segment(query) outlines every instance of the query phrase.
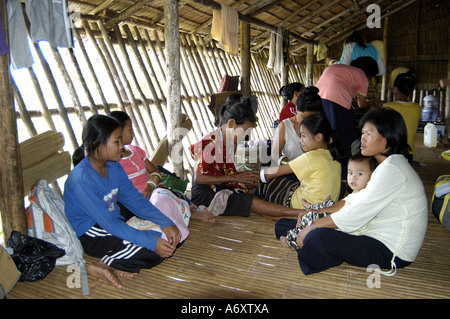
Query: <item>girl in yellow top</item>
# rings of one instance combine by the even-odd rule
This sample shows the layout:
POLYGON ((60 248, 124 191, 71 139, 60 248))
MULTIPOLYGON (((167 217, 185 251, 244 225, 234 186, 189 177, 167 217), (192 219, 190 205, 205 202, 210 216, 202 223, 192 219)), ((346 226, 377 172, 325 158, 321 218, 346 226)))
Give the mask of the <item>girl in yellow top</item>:
MULTIPOLYGON (((342 155, 342 146, 331 127, 327 119, 322 114, 316 114, 305 118, 300 128, 300 145, 305 153, 287 164, 276 167, 271 167, 261 171, 261 181, 266 184, 269 179, 275 179, 270 181, 272 192, 278 186, 275 178, 289 174, 294 173, 300 182, 289 187, 283 197, 284 199, 283 204, 298 209, 304 209, 302 198, 309 202, 318 202, 323 201, 330 195, 332 200, 337 201, 340 193, 341 177, 341 166, 339 161, 342 155)), ((260 196, 265 196, 264 191, 264 186, 259 188, 260 196)))
POLYGON ((411 149, 408 158, 409 162, 412 162, 413 157, 415 150, 414 143, 420 117, 421 117, 421 109, 420 105, 409 101, 409 97, 415 88, 416 79, 412 71, 407 71, 409 72, 399 74, 394 81, 394 88, 393 92, 395 101, 386 103, 382 106, 385 108, 389 108, 393 109, 401 114, 406 125, 407 133, 407 142, 411 149))

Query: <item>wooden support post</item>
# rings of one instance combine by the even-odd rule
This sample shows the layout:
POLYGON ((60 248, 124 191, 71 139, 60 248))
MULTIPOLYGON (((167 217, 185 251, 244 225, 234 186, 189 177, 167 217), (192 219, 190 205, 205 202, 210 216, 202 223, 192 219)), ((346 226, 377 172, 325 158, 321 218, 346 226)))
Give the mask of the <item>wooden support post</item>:
MULTIPOLYGON (((446 128, 447 136, 450 137, 450 131, 449 133, 450 125, 450 81, 448 81, 449 78, 450 80, 450 45, 448 49, 449 51, 448 57, 449 57, 447 68, 447 83, 445 87, 445 99, 444 114, 445 122, 447 127, 446 128)), ((450 26, 447 31, 450 32, 450 26)), ((449 38, 450 37, 450 33, 448 33, 449 38)))
POLYGON ((387 56, 388 36, 388 21, 389 17, 385 17, 383 35, 383 47, 382 58, 385 65, 385 73, 382 77, 381 99, 381 101, 386 101, 387 84, 388 74, 387 56))
POLYGON ((305 86, 309 86, 313 85, 313 72, 314 52, 314 45, 310 43, 305 46, 307 46, 306 65, 306 81, 305 86))
POLYGON ((243 95, 247 96, 251 96, 250 81, 250 27, 249 23, 245 22, 240 22, 240 46, 241 68, 241 90, 243 95))
POLYGON ((183 159, 182 148, 180 147, 182 137, 179 130, 181 127, 181 119, 180 66, 180 43, 179 28, 178 5, 178 0, 166 0, 164 3, 165 29, 166 59, 167 80, 166 84, 167 88, 167 109, 168 111, 167 134, 169 146, 169 156, 172 161, 173 170, 180 178, 184 178, 183 159))
MULTIPOLYGON (((289 69, 288 65, 284 65, 282 69, 281 76, 281 83, 280 88, 289 84, 289 69)), ((280 94, 280 111, 288 102, 288 100, 282 96, 280 94)))
MULTIPOLYGON (((2 223, 4 238, 8 239, 13 229, 26 235, 27 229, 24 207, 23 181, 16 121, 10 71, 10 54, 0 55, 0 143, 0 216, 2 223)), ((0 10, 2 17, 3 28, 7 42, 9 44, 8 29, 8 20, 6 12, 6 0, 0 0, 0 10)))

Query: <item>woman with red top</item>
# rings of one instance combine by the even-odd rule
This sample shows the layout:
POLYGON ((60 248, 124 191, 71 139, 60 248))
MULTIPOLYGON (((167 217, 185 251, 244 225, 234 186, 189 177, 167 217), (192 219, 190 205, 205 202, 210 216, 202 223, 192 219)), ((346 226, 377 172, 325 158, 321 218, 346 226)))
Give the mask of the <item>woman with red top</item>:
POLYGON ((274 220, 285 218, 296 219, 301 210, 294 209, 262 200, 256 197, 251 191, 260 183, 260 171, 253 171, 237 172, 234 162, 234 156, 238 143, 248 135, 250 129, 256 127, 257 117, 252 109, 248 98, 244 98, 230 106, 223 105, 219 111, 224 124, 191 146, 191 154, 196 162, 196 166, 192 183, 191 199, 194 204, 208 207, 214 215, 237 216, 249 217, 251 210, 274 220))
POLYGON ((297 105, 296 107, 298 97, 300 96, 304 88, 304 85, 298 82, 294 82, 282 87, 281 87, 279 92, 281 96, 289 101, 282 109, 277 123, 281 123, 285 119, 292 117, 296 115, 297 105))

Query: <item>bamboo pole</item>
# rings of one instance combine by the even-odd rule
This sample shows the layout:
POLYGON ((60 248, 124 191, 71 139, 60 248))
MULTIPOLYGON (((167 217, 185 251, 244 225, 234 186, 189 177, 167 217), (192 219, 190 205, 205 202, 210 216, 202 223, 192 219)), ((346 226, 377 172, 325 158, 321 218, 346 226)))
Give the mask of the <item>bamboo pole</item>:
MULTIPOLYGON (((189 62, 188 55, 184 46, 180 46, 181 56, 181 61, 184 61, 183 64, 186 69, 186 74, 189 78, 188 84, 193 92, 195 97, 197 98, 198 107, 198 111, 203 122, 205 126, 205 131, 209 132, 213 130, 210 118, 207 113, 207 106, 205 105, 196 80, 190 63, 189 62)), ((167 39, 166 42, 167 44, 167 39)))
MULTIPOLYGON (((165 95, 161 87, 160 82, 156 73, 153 66, 153 62, 151 61, 140 33, 139 29, 135 25, 133 28, 137 38, 139 45, 142 49, 142 54, 146 63, 146 65, 142 62, 142 70, 141 70, 146 77, 147 81, 148 81, 154 86, 158 93, 157 95, 158 99, 162 99, 162 104, 165 104, 165 95), (150 72, 147 71, 147 68, 149 68, 150 72)), ((139 53, 139 49, 135 52, 139 53)))
MULTIPOLYGON (((192 99, 190 94, 189 93, 185 84, 185 81, 181 81, 181 91, 182 93, 185 97, 188 103, 189 108, 185 108, 191 112, 187 113, 192 120, 193 126, 195 127, 194 131, 198 131, 197 140, 199 140, 208 130, 205 123, 203 118, 200 112, 200 121, 199 119, 192 103, 192 99), (202 125, 202 127, 199 126, 202 125)), ((180 61, 181 72, 187 75, 188 74, 185 66, 183 58, 181 58, 180 61)), ((197 107, 198 109, 199 105, 197 102, 197 107)))
POLYGON ((29 113, 26 108, 24 101, 20 93, 14 80, 12 80, 12 85, 13 93, 16 105, 22 121, 25 126, 26 127, 29 134, 31 136, 37 135, 37 132, 31 119, 31 117, 29 113))
POLYGON ((34 89, 36 93, 39 106, 41 110, 41 114, 44 119, 51 130, 56 131, 57 131, 56 127, 46 103, 40 84, 32 66, 32 67, 26 69, 27 74, 31 80, 34 89))
POLYGON ((198 48, 195 43, 194 39, 191 36, 184 34, 179 35, 184 39, 184 43, 185 43, 189 46, 189 50, 190 50, 193 57, 193 61, 196 61, 197 63, 194 62, 197 68, 200 75, 200 77, 204 83, 203 87, 204 85, 205 94, 209 94, 213 93, 213 91, 208 77, 207 72, 202 59, 198 51, 199 51, 198 48))
MULTIPOLYGON (((2 222, 3 234, 7 240, 14 229, 26 235, 27 227, 24 209, 23 179, 22 175, 21 166, 16 120, 14 109, 13 90, 12 90, 10 70, 10 54, 0 56, 0 139, 0 181, 0 217, 2 222)), ((2 25, 5 33, 6 43, 9 44, 8 29, 8 18, 6 12, 6 1, 0 0, 0 8, 2 25)))
POLYGON ((311 86, 313 83, 313 71, 314 53, 314 49, 313 44, 307 44, 307 48, 306 65, 306 82, 305 86, 311 86))
POLYGON ((99 45, 103 47, 103 51, 111 73, 114 75, 115 82, 119 88, 122 97, 126 100, 130 101, 132 111, 126 113, 135 115, 135 121, 133 124, 136 129, 135 131, 140 133, 143 138, 141 141, 144 149, 147 153, 153 150, 154 146, 147 129, 141 129, 141 127, 146 127, 145 122, 140 111, 138 103, 131 88, 124 71, 121 63, 113 46, 109 36, 102 22, 98 20, 97 24, 102 34, 102 39, 98 39, 99 45))
POLYGON ((95 71, 86 51, 84 44, 76 28, 74 28, 73 31, 76 39, 78 43, 78 47, 81 52, 81 53, 88 68, 89 73, 92 77, 95 85, 96 90, 99 95, 102 102, 103 108, 105 113, 109 115, 110 111, 109 106, 104 94, 103 93, 102 89, 95 71))
MULTIPOLYGON (((212 57, 211 56, 210 54, 206 54, 207 58, 207 65, 211 66, 214 72, 210 72, 215 75, 214 81, 217 83, 220 83, 221 76, 218 64, 216 59, 212 57), (209 64, 208 62, 209 60, 209 64)), ((212 48, 208 48, 203 38, 199 38, 198 40, 204 52, 208 53, 208 51, 209 51, 213 52, 212 48)), ((213 92, 217 92, 215 91, 213 90, 213 92)))
POLYGON ((198 59, 202 62, 201 66, 204 70, 204 71, 207 81, 209 92, 211 94, 215 93, 215 92, 210 82, 215 80, 214 79, 213 73, 210 67, 212 63, 208 63, 208 59, 206 57, 204 53, 203 47, 199 42, 197 36, 193 35, 190 35, 191 43, 195 44, 195 51, 197 56, 198 54, 198 59))
POLYGON ((65 83, 72 101, 74 109, 75 109, 80 122, 80 123, 84 124, 86 120, 84 113, 84 111, 81 107, 81 105, 74 86, 72 81, 62 60, 61 56, 58 51, 53 45, 49 45, 51 53, 55 61, 58 70, 61 76, 65 83))
POLYGON ((387 56, 388 48, 387 50, 388 44, 388 33, 389 17, 385 17, 383 33, 383 49, 382 58, 385 64, 385 73, 382 77, 381 97, 381 101, 386 101, 387 80, 388 78, 388 63, 387 56))
MULTIPOLYGON (((141 56, 130 29, 127 24, 122 26, 125 32, 130 46, 134 54, 134 58, 138 63, 140 70, 144 76, 144 77, 152 95, 154 101, 153 101, 155 105, 162 122, 166 124, 166 119, 155 87, 147 71, 141 56)), ((139 86, 139 82, 134 75, 133 77, 135 82, 139 86)), ((141 90, 141 95, 145 96, 141 90)), ((161 139, 158 137, 159 141, 161 139)), ((131 68, 131 64, 129 67, 131 68)), ((157 119, 153 119, 154 121, 157 119)))
MULTIPOLYGON (((131 77, 127 77, 123 67, 120 60, 117 58, 115 65, 118 66, 119 73, 125 86, 128 96, 132 98, 137 112, 139 109, 138 101, 134 95, 131 85, 133 85, 134 90, 136 90, 139 96, 144 109, 147 113, 149 120, 148 122, 154 139, 155 140, 151 147, 153 150, 160 141, 154 121, 151 114, 150 107, 148 103, 145 95, 142 91, 137 79, 129 58, 126 47, 119 29, 117 25, 114 30, 119 47, 122 54, 122 60, 124 65, 127 69, 128 73, 131 77)), ((113 47, 111 44, 110 49, 111 53, 115 52, 113 47)))
POLYGON ((182 47, 184 52, 191 63, 189 63, 189 67, 190 69, 193 73, 194 79, 198 79, 195 83, 199 91, 199 96, 203 98, 207 93, 208 92, 207 88, 207 84, 205 83, 206 79, 205 78, 202 74, 197 61, 196 60, 194 56, 192 48, 189 44, 188 40, 185 35, 181 33, 180 36, 180 43, 182 47))
MULTIPOLYGON (((83 20, 82 24, 85 32, 87 36, 92 44, 107 74, 116 97, 116 101, 119 106, 121 110, 125 111, 125 107, 123 103, 122 97, 117 87, 113 76, 108 66, 108 62, 94 36, 91 28, 87 20, 83 20)), ((102 92, 101 88, 99 87, 100 92, 102 92)), ((93 69, 91 70, 95 73, 93 69)))
MULTIPOLYGON (((78 80, 81 85, 82 91, 84 93, 85 97, 88 102, 88 106, 92 114, 98 114, 98 111, 94 101, 88 87, 84 78, 79 64, 72 48, 68 48, 67 50, 69 58, 70 63, 71 62, 72 66, 75 70, 77 80, 78 80)), ((80 108, 83 109, 81 105, 80 104, 80 108)), ((78 101, 79 103, 79 99, 78 97, 78 101)), ((84 115, 84 110, 83 113, 84 115)))
MULTIPOLYGON (((108 66, 108 63, 105 56, 102 51, 94 36, 88 21, 83 20, 83 27, 85 32, 92 44, 105 70, 116 97, 116 100, 120 110, 126 112, 126 109, 119 90, 116 84, 112 73, 108 66)), ((140 140, 140 144, 147 152, 148 150, 144 138, 140 130, 136 130, 136 137, 140 140)), ((138 123, 135 116, 133 112, 127 112, 130 115, 133 125, 138 128, 138 123)))
MULTIPOLYGON (((151 40, 148 32, 145 28, 144 32, 144 36, 146 40, 154 59, 152 60, 158 62, 156 63, 163 78, 163 81, 162 86, 166 86, 165 85, 166 80, 165 71, 163 67, 163 64, 165 64, 165 60, 164 63, 160 63, 162 62, 160 61, 164 59, 164 56, 162 56, 158 57, 158 54, 156 50, 155 45, 151 40)), ((163 91, 163 96, 165 96, 164 92, 163 91)))
POLYGON ((74 132, 68 117, 67 111, 65 107, 61 98, 60 92, 58 90, 56 83, 55 78, 47 61, 46 61, 38 44, 34 42, 33 46, 38 57, 38 62, 40 63, 47 81, 48 81, 52 94, 56 102, 60 117, 65 125, 66 131, 67 129, 69 139, 72 145, 73 149, 78 149, 78 143, 74 132))
MULTIPOLYGON (((259 113, 260 122, 259 126, 263 127, 265 131, 265 136, 269 137, 272 135, 270 131, 271 124, 273 120, 271 121, 272 118, 269 113, 268 108, 271 104, 271 102, 265 94, 261 94, 261 96, 258 100, 259 108, 258 107, 259 113)), ((253 71, 254 69, 253 75, 254 73, 252 84, 257 88, 259 92, 263 92, 265 85, 266 81, 260 71, 260 69, 257 61, 252 57, 253 71)))
POLYGON ((182 137, 177 133, 177 129, 181 127, 180 70, 180 46, 179 29, 178 4, 178 0, 166 0, 164 3, 165 29, 165 40, 167 56, 166 66, 167 74, 167 105, 168 113, 167 134, 169 146, 169 157, 171 158, 174 172, 180 177, 183 178, 185 174, 183 167, 183 158, 180 154, 177 148, 181 143, 182 137))
MULTIPOLYGON (((444 113, 445 123, 447 123, 446 132, 447 130, 447 136, 450 137, 450 131, 449 133, 450 127, 450 81, 447 81, 447 83, 445 87, 445 104, 444 113)), ((448 58, 449 56, 447 67, 447 79, 450 79, 450 46, 448 46, 448 58)), ((448 27, 448 36, 450 39, 450 27, 448 27)))

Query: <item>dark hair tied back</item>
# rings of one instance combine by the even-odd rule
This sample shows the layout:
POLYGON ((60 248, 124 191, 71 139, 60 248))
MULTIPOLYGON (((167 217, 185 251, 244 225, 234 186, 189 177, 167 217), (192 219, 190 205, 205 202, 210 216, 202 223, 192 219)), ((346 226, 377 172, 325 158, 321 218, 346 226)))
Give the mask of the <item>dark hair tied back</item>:
POLYGON ((318 95, 319 90, 317 87, 313 86, 309 86, 304 89, 299 97, 297 101, 297 109, 299 112, 314 111, 322 112, 322 98, 318 95))
POLYGON ((245 123, 245 122, 256 123, 257 121, 256 115, 252 106, 252 102, 251 102, 250 98, 244 97, 237 102, 231 105, 227 106, 223 111, 222 107, 219 111, 222 117, 223 124, 227 122, 231 119, 234 119, 237 125, 241 125, 245 123))
POLYGON ((107 142, 109 137, 116 129, 121 127, 120 123, 115 119, 111 117, 104 115, 97 114, 90 117, 85 123, 83 127, 82 136, 83 145, 81 146, 74 152, 72 160, 73 160, 74 166, 80 162, 86 155, 92 155, 97 148, 101 145, 107 142))
POLYGON ((399 74, 396 78, 394 82, 394 87, 397 87, 399 91, 407 96, 409 96, 414 90, 416 83, 416 78, 413 73, 412 71, 407 71, 409 72, 399 74))
POLYGON ((314 135, 321 133, 323 137, 334 160, 338 161, 340 162, 343 158, 344 150, 343 152, 343 147, 339 138, 334 129, 332 129, 331 125, 328 120, 323 114, 317 113, 318 114, 311 115, 305 118, 302 123, 310 133, 314 135))

